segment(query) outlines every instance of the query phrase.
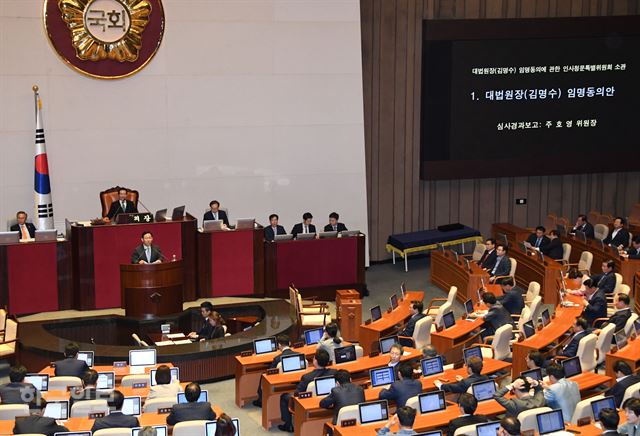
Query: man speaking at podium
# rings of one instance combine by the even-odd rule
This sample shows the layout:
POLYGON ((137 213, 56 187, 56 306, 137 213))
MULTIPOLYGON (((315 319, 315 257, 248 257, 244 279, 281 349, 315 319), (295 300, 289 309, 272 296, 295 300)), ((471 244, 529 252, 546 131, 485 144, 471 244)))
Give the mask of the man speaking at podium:
POLYGON ((113 220, 117 215, 125 213, 139 213, 135 205, 132 201, 127 200, 127 189, 121 187, 118 192, 118 200, 113 202, 112 203, 106 217, 110 220, 113 220))
POLYGON ((153 235, 149 230, 142 233, 141 240, 142 244, 137 247, 132 254, 131 261, 132 264, 142 264, 161 263, 164 256, 160 251, 159 247, 152 245, 153 239, 153 235))

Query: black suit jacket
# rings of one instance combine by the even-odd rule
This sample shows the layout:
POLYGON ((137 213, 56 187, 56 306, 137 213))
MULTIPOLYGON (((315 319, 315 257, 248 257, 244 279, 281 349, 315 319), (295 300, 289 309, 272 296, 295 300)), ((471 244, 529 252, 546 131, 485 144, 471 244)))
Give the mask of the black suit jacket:
POLYGON ((498 301, 500 301, 502 305, 511 315, 515 314, 520 315, 525 305, 523 295, 523 290, 515 285, 511 290, 503 295, 498 297, 498 301))
POLYGON ((126 199, 126 204, 124 210, 122 208, 119 200, 115 200, 111 205, 106 217, 112 220, 118 215, 124 213, 138 213, 138 210, 134 203, 126 199))
POLYGON ((337 417, 341 408, 346 406, 359 404, 365 401, 364 389, 360 386, 352 383, 348 383, 341 386, 337 386, 332 389, 331 393, 320 401, 320 407, 325 408, 329 408, 333 407, 334 411, 333 420, 333 425, 337 424, 337 417))
MULTIPOLYGON (((345 225, 343 223, 339 222, 337 224, 337 230, 338 232, 347 231, 347 229, 345 225)), ((328 224, 324 226, 324 232, 330 232, 335 231, 331 225, 329 224, 328 224)))
MULTIPOLYGON (((272 227, 270 226, 264 228, 264 232, 265 240, 269 241, 273 241, 275 238, 274 232, 272 227)), ((283 226, 279 225, 277 227, 277 233, 278 235, 282 235, 286 234, 286 232, 283 226)))
POLYGON ((498 302, 492 306, 484 316, 484 325, 485 331, 483 337, 494 335, 496 330, 506 324, 510 324, 513 325, 513 320, 508 311, 504 308, 500 302, 498 302))
MULTIPOLYGON (((295 236, 294 237, 298 234, 303 232, 303 223, 299 223, 293 226, 291 233, 295 236)), ((309 223, 308 228, 308 232, 311 233, 316 233, 316 230, 315 225, 309 223)))
POLYGON ((35 415, 31 415, 27 417, 16 419, 13 431, 14 434, 44 434, 48 436, 52 436, 57 432, 68 432, 69 430, 65 427, 57 424, 55 420, 52 418, 35 415))
POLYGON ((336 374, 337 370, 329 368, 318 368, 304 375, 303 375, 294 392, 302 392, 307 391, 308 384, 316 378, 321 377, 328 376, 332 376, 336 374))
POLYGON ((137 418, 138 417, 125 415, 121 412, 111 412, 110 414, 102 418, 98 418, 95 420, 91 430, 93 432, 104 429, 113 428, 128 428, 139 427, 139 422, 137 418))
POLYGON ((200 329, 197 333, 198 339, 207 339, 211 335, 213 328, 213 327, 208 321, 208 319, 205 319, 201 328, 200 329))
POLYGON ((579 334, 574 334, 570 341, 558 354, 558 355, 566 357, 576 357, 578 347, 580 340, 590 333, 590 329, 585 331, 577 333, 579 334))
POLYGON ((616 324, 615 330, 616 332, 624 328, 627 322, 631 315, 631 308, 627 308, 616 312, 610 317, 609 321, 602 325, 602 327, 607 324, 612 323, 616 324))
MULTIPOLYGON (((531 244, 532 248, 536 246, 537 239, 536 233, 531 233, 527 239, 527 241, 531 244)), ((546 235, 543 235, 542 238, 539 248, 541 249, 547 245, 549 244, 550 240, 546 235)))
POLYGON ((196 420, 216 420, 216 413, 213 411, 209 402, 204 403, 194 403, 174 404, 171 412, 167 417, 166 421, 168 425, 174 425, 180 422, 196 420))
POLYGON ((602 289, 598 289, 591 297, 588 301, 588 305, 584 307, 583 315, 591 326, 594 320, 598 318, 607 318, 607 303, 604 291, 602 289))
POLYGON ((413 379, 404 379, 393 382, 388 389, 384 389, 380 391, 379 398, 389 400, 395 401, 397 407, 404 407, 409 398, 416 396, 422 392, 422 384, 419 380, 413 379))
POLYGON ((587 222, 581 227, 574 227, 571 231, 571 233, 575 233, 577 231, 582 231, 588 239, 589 238, 594 239, 595 235, 594 232, 594 228, 592 224, 587 222))
POLYGON ((470 425, 488 422, 488 418, 483 415, 469 415, 467 416, 463 416, 453 419, 449 424, 447 432, 447 436, 453 436, 456 430, 459 428, 470 425))
POLYGON ((495 249, 493 249, 490 253, 486 250, 478 263, 482 268, 491 269, 495 266, 496 258, 497 258, 497 254, 495 249))
POLYGON ((614 292, 616 284, 615 272, 611 272, 606 274, 601 274, 592 276, 592 279, 596 281, 598 289, 604 291, 606 295, 614 292))
POLYGON ((640 259, 640 249, 630 248, 627 252, 629 259, 640 259))
MULTIPOLYGON (((26 222, 25 225, 26 226, 28 231, 31 238, 35 238, 35 235, 36 229, 33 223, 26 222)), ((15 224, 10 227, 10 231, 17 231, 19 232, 18 239, 22 239, 22 236, 19 224, 15 224)))
POLYGON ((426 316, 424 313, 419 313, 417 314, 412 316, 408 321, 403 331, 398 334, 401 336, 406 336, 411 337, 413 334, 415 330, 415 326, 418 321, 422 319, 426 316))
POLYGON ((441 386, 441 388, 444 392, 461 393, 465 393, 472 384, 478 382, 488 380, 488 377, 485 375, 481 375, 471 374, 470 376, 460 381, 452 383, 446 383, 441 386))
POLYGON ((633 384, 640 383, 640 374, 631 374, 619 382, 616 383, 609 389, 603 394, 606 396, 614 396, 616 405, 619 408, 621 405, 626 389, 633 384))
MULTIPOLYGON (((218 214, 218 220, 222 220, 225 225, 229 227, 229 223, 227 215, 225 211, 219 209, 218 214)), ((213 214, 211 210, 210 210, 204 214, 203 221, 210 221, 214 220, 213 214)))
POLYGON ((87 364, 82 360, 77 359, 75 358, 67 358, 54 362, 55 368, 55 376, 68 376, 81 377, 89 368, 87 364))
POLYGON ((224 337, 225 334, 223 326, 219 325, 221 326, 217 326, 213 327, 210 333, 206 338, 207 339, 215 339, 224 337))
POLYGON ((11 382, 7 384, 0 386, 0 398, 2 404, 29 404, 34 395, 39 395, 39 393, 35 387, 35 386, 30 383, 11 382))
POLYGON ((508 255, 504 255, 500 261, 494 273, 493 270, 496 265, 495 265, 498 261, 498 257, 496 257, 494 264, 490 267, 489 271, 490 275, 495 276, 506 276, 510 274, 511 268, 511 263, 508 255))
POLYGON ((285 348, 278 356, 274 357, 270 366, 271 369, 276 368, 281 361, 282 357, 291 354, 295 354, 296 352, 290 348, 285 348))
POLYGON ((150 262, 148 262, 143 244, 137 246, 133 252, 131 258, 131 264, 137 264, 140 260, 144 260, 145 262, 152 263, 158 260, 163 260, 163 256, 160 249, 155 245, 151 245, 151 258, 150 262))
POLYGON ((550 239, 549 243, 540 250, 544 255, 553 259, 562 259, 563 255, 563 250, 562 243, 559 237, 554 239, 550 239))
POLYGON ((622 228, 618 232, 613 240, 612 238, 613 231, 609 233, 609 235, 602 241, 606 244, 609 244, 615 247, 617 247, 621 245, 625 247, 629 246, 629 233, 626 229, 622 228))

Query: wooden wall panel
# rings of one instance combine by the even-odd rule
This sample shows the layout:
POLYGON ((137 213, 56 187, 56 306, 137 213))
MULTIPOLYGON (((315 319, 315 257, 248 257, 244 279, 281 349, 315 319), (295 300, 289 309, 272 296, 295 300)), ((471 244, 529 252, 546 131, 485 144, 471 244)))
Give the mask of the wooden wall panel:
POLYGON ((423 181, 419 179, 420 155, 420 109, 422 54, 422 19, 518 18, 568 16, 630 15, 640 13, 640 0, 360 0, 361 8, 363 84, 367 180, 371 261, 383 260, 389 257, 385 250, 385 243, 390 234, 433 228, 438 225, 459 221, 489 234, 492 222, 507 221, 524 226, 532 227, 540 223, 549 212, 567 216, 572 222, 578 213, 598 210, 616 215, 627 215, 632 204, 640 201, 640 173, 602 174, 595 173, 580 175, 524 177, 489 179, 438 181, 423 181), (527 206, 514 205, 517 197, 527 197, 527 206))

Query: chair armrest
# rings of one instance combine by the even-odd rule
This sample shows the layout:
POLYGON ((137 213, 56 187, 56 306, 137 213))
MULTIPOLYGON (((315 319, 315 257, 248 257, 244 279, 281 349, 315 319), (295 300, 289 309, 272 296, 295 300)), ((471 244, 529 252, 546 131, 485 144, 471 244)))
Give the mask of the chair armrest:
POLYGON ((609 318, 596 318, 592 323, 592 327, 596 327, 596 323, 603 322, 608 322, 609 320, 609 318))
POLYGON ((479 344, 479 346, 488 346, 489 343, 493 341, 494 337, 493 334, 492 336, 488 336, 484 338, 484 340, 482 344, 479 344))
MULTIPOLYGON (((468 338, 463 342, 460 344, 458 344, 458 346, 462 345, 463 349, 467 344, 471 343, 475 343, 473 341, 477 340, 480 336, 482 331, 481 329, 480 331, 474 334, 468 338)), ((477 344, 480 345, 480 343, 477 344)))
POLYGON ((560 361, 565 360, 570 358, 571 357, 563 356, 554 356, 554 358, 553 359, 558 361, 558 360, 560 361))
POLYGON ((508 278, 513 277, 510 275, 504 275, 502 276, 493 276, 494 281, 499 280, 497 279, 508 278))

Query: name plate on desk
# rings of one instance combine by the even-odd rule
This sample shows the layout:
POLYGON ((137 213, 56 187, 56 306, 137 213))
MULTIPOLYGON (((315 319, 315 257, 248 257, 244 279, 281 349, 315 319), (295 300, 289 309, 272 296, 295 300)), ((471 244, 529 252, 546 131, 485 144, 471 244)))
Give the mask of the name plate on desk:
POLYGON ((243 351, 240 353, 240 357, 249 357, 253 355, 253 352, 251 351, 243 351))
POLYGON ((154 218, 152 214, 147 212, 148 213, 139 213, 119 214, 116 219, 116 222, 119 224, 146 223, 150 223, 154 221, 154 218))
POLYGON ((340 424, 341 427, 346 427, 355 426, 357 421, 356 419, 347 419, 341 421, 340 424))
POLYGON ((127 366, 127 361, 114 361, 113 363, 113 367, 116 368, 123 368, 127 366))
POLYGON ((92 413, 89 413, 88 418, 90 419, 94 419, 101 418, 105 417, 105 412, 96 412, 92 413))
POLYGON ((133 383, 132 388, 135 389, 142 389, 147 388, 147 384, 146 382, 143 382, 139 383, 133 383))
POLYGON ((311 398, 312 396, 312 392, 307 391, 305 392, 300 392, 298 395, 298 396, 300 399, 311 398))
POLYGON ((157 414, 167 414, 171 413, 172 409, 172 407, 166 407, 164 408, 158 408, 157 414))
POLYGON ((278 368, 271 368, 267 370, 266 374, 269 375, 279 374, 279 372, 278 368))

